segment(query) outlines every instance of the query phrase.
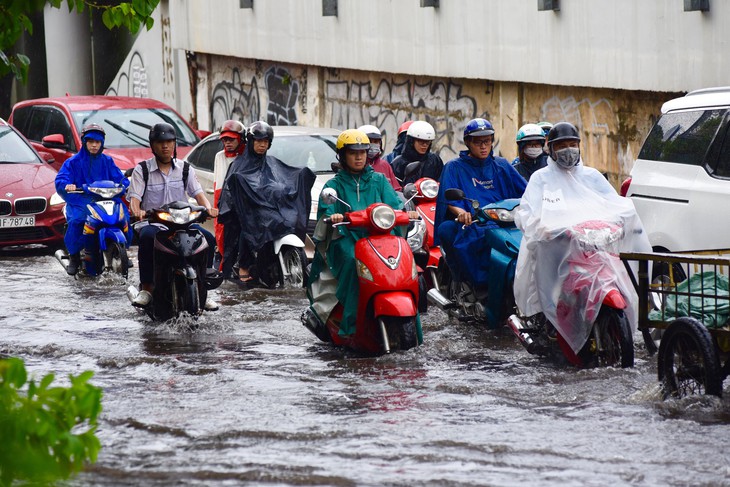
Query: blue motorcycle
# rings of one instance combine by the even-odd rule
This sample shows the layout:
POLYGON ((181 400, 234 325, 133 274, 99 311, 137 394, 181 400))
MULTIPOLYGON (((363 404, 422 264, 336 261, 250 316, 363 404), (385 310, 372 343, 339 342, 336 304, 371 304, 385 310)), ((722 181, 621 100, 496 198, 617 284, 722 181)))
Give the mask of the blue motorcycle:
MULTIPOLYGON (((122 198, 127 189, 122 185, 106 179, 89 184, 85 184, 79 189, 72 192, 85 193, 91 196, 93 201, 87 205, 89 214, 84 225, 84 232, 85 245, 81 255, 83 273, 88 276, 97 276, 106 271, 111 271, 127 279, 130 263, 127 253, 129 243, 127 236, 129 229, 129 215, 122 198)), ((58 250, 55 255, 64 267, 68 264, 68 257, 63 250, 58 250)))
MULTIPOLYGON (((429 302, 444 310, 451 316, 463 321, 484 324, 491 328, 502 326, 515 309, 513 286, 517 257, 523 233, 514 225, 514 213, 520 202, 518 198, 509 199, 481 206, 478 201, 466 198, 463 191, 451 188, 445 191, 446 200, 468 200, 472 208, 473 225, 488 225, 493 226, 485 233, 486 243, 491 249, 489 255, 484 257, 489 259, 489 272, 487 284, 478 286, 468 282, 454 280, 443 256, 440 260, 437 273, 438 279, 437 285, 428 291, 429 302)), ((446 251, 441 247, 442 253, 446 251)))

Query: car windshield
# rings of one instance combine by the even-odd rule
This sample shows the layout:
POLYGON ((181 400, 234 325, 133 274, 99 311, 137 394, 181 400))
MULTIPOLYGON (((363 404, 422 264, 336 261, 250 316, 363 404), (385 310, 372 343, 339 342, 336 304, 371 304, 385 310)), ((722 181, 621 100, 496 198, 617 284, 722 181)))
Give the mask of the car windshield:
POLYGON ((336 161, 336 153, 335 149, 337 137, 332 135, 286 135, 288 136, 275 137, 267 154, 277 158, 288 165, 296 167, 308 167, 315 172, 332 172, 331 163, 336 161))
POLYGON ((80 134, 82 127, 90 123, 96 123, 104 127, 106 134, 104 144, 105 148, 119 149, 130 148, 149 147, 148 138, 151 127, 158 123, 167 123, 176 128, 178 146, 193 146, 199 141, 198 137, 176 113, 168 109, 148 108, 139 108, 137 109, 125 109, 91 110, 73 112, 74 122, 80 134))
POLYGON ((20 136, 9 127, 5 126, 0 126, 0 164, 5 163, 41 163, 38 157, 31 147, 22 140, 20 136))

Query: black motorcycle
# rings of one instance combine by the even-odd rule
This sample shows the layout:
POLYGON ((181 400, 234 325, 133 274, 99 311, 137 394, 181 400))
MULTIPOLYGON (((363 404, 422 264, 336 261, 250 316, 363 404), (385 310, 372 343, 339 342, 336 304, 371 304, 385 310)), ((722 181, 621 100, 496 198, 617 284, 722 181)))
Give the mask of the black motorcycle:
MULTIPOLYGON (((206 208, 181 201, 177 201, 165 205, 161 208, 147 211, 146 216, 148 224, 159 224, 164 228, 156 234, 154 245, 154 288, 152 303, 144 309, 153 320, 163 321, 176 317, 184 311, 193 316, 199 315, 207 298, 207 292, 220 286, 223 280, 221 274, 207 267, 207 255, 209 247, 203 233, 190 225, 204 222, 208 216, 206 208)), ((136 297, 138 290, 131 285, 127 293, 130 302, 136 297)))

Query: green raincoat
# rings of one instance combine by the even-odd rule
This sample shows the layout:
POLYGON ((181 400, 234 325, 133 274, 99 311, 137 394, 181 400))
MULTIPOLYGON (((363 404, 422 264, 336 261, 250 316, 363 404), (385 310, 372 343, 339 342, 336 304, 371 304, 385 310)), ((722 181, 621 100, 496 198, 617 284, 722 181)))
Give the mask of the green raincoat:
MULTIPOLYGON (((352 206, 351 210, 338 201, 331 205, 319 201, 318 216, 318 229, 322 227, 321 220, 334 214, 366 209, 370 204, 381 202, 387 204, 395 209, 402 209, 403 203, 386 178, 382 174, 374 172, 371 166, 366 166, 362 173, 355 175, 342 168, 323 188, 332 188, 336 190, 339 198, 352 206)), ((355 333, 356 316, 359 293, 359 284, 355 266, 354 247, 357 240, 367 235, 366 231, 355 229, 350 230, 346 225, 330 228, 331 240, 325 250, 330 269, 337 280, 336 297, 343 306, 343 316, 339 333, 342 337, 355 333)), ((318 280, 319 275, 326 263, 319 252, 316 251, 310 274, 310 284, 318 280)), ((321 244, 326 238, 318 238, 318 230, 314 235, 318 248, 324 248, 321 244)), ((405 235, 405 226, 395 229, 396 234, 405 235)), ((326 322, 328 316, 320 316, 321 322, 326 322)))

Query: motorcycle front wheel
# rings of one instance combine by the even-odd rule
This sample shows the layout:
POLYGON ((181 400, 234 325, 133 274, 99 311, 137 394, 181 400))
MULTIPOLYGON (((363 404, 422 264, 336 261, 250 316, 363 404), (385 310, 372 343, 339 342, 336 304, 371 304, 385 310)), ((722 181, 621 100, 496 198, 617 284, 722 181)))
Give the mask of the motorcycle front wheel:
POLYGON ((104 253, 105 268, 111 270, 111 271, 120 275, 126 280, 128 276, 129 264, 129 260, 126 247, 117 242, 109 242, 106 250, 104 253))
POLYGON ((385 328, 391 350, 407 350, 418 346, 418 339, 416 327, 416 317, 411 317, 382 316, 381 319, 385 328))
POLYGON ((623 368, 634 367, 634 349, 633 338, 630 325, 625 313, 621 310, 603 306, 593 327, 590 340, 592 351, 599 367, 614 367, 619 366, 623 368))
POLYGON ((282 275, 282 283, 285 288, 301 288, 305 286, 307 281, 308 276, 307 267, 308 263, 306 255, 303 249, 298 247, 283 246, 281 250, 281 255, 283 264, 282 275))

